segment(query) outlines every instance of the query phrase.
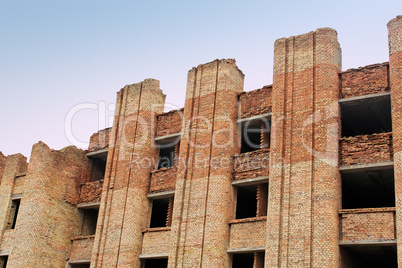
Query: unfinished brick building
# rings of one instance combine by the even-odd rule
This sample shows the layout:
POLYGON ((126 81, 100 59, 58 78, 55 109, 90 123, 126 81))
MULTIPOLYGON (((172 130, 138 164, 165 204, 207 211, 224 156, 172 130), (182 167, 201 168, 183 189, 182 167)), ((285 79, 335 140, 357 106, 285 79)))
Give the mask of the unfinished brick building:
POLYGON ((93 134, 87 152, 71 146, 59 151, 51 150, 41 141, 33 146, 30 163, 21 154, 6 156, 0 154, 0 267, 143 267, 256 267, 402 267, 402 15, 388 22, 390 61, 341 72, 341 51, 335 30, 324 28, 302 35, 276 40, 274 47, 274 70, 273 85, 243 93, 244 76, 232 60, 217 60, 191 69, 188 74, 185 108, 164 113, 165 96, 159 87, 159 81, 152 79, 126 86, 118 92, 113 127, 93 134))

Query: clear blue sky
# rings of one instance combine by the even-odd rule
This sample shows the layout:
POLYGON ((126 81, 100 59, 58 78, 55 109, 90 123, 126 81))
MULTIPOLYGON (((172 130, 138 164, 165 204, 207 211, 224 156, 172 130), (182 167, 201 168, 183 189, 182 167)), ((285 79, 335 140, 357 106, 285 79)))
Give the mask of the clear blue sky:
POLYGON ((1 94, 0 117, 1 121, 0 150, 6 155, 20 152, 29 157, 32 145, 41 140, 56 150, 71 144, 65 136, 64 122, 69 110, 82 102, 101 107, 106 107, 106 111, 86 110, 76 113, 72 120, 72 131, 78 141, 87 142, 91 134, 101 128, 113 124, 111 119, 98 123, 99 112, 109 119, 117 91, 125 85, 135 83, 147 78, 154 78, 161 81, 161 88, 167 96, 167 103, 180 107, 184 105, 187 71, 196 65, 220 58, 235 58, 239 67, 245 74, 245 90, 249 91, 272 83, 273 44, 276 39, 304 33, 322 27, 330 27, 337 30, 343 53, 343 70, 380 62, 388 61, 388 51, 386 23, 397 15, 402 14, 402 0, 367 1, 354 0, 344 1, 240 1, 234 0, 174 1, 113 1, 91 0, 37 1, 0 0, 0 90, 1 94))

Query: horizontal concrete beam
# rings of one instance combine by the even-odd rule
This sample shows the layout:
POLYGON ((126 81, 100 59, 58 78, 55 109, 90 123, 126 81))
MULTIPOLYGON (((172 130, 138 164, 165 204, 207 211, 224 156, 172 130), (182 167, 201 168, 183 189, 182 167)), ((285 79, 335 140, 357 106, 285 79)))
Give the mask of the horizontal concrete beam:
POLYGON ((18 193, 20 194, 13 194, 11 197, 12 200, 18 200, 22 198, 22 193, 18 193))
POLYGON ((95 202, 91 203, 81 203, 77 205, 77 208, 84 209, 98 209, 100 205, 100 202, 95 202))
POLYGON ((153 193, 148 194, 147 197, 150 199, 160 199, 173 197, 175 192, 173 189, 172 191, 168 191, 153 193))
POLYGON ((229 249, 228 248, 227 253, 233 253, 231 254, 238 253, 243 253, 260 252, 265 251, 265 247, 256 247, 252 248, 245 248, 229 249))
POLYGON ((181 131, 180 133, 176 133, 163 136, 159 137, 157 137, 154 139, 155 143, 160 144, 169 143, 176 140, 181 138, 181 131))
POLYGON ((85 259, 83 260, 69 260, 68 263, 71 264, 89 264, 91 260, 89 259, 85 259))
POLYGON ((142 259, 161 259, 168 258, 168 253, 163 253, 159 254, 150 254, 140 255, 139 258, 142 259))
POLYGON ((261 177, 249 178, 251 179, 236 180, 232 181, 232 185, 235 186, 244 186, 257 184, 262 183, 268 183, 269 176, 259 176, 261 177))
POLYGON ((256 121, 260 120, 264 118, 268 118, 272 116, 272 113, 270 112, 268 113, 267 113, 259 115, 249 117, 245 118, 238 119, 237 122, 239 124, 243 124, 250 121, 256 121))
POLYGON ((341 173, 349 172, 362 171, 366 171, 376 169, 388 169, 393 168, 394 164, 394 162, 392 161, 386 161, 388 162, 384 162, 365 164, 360 164, 348 166, 343 166, 339 167, 339 171, 343 172, 341 173))
POLYGON ((345 103, 349 102, 358 101, 370 100, 374 98, 378 98, 383 97, 390 96, 390 92, 383 92, 381 93, 377 93, 360 96, 353 97, 340 99, 339 102, 340 103, 345 103))
POLYGON ((370 240, 352 241, 340 241, 339 244, 340 246, 344 246, 363 245, 396 245, 397 242, 396 239, 394 240, 370 240))
POLYGON ((92 157, 97 158, 95 157, 104 156, 102 155, 107 154, 109 149, 108 148, 104 148, 106 149, 102 149, 97 151, 90 152, 85 155, 88 157, 92 157))

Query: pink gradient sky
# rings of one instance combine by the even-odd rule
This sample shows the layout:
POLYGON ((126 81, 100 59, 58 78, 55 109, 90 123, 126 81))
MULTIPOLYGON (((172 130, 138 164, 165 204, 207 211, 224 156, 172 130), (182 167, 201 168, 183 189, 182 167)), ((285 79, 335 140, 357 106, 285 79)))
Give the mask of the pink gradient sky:
POLYGON ((167 96, 168 107, 182 107, 184 103, 187 71, 199 64, 208 62, 217 58, 235 58, 239 67, 245 74, 245 91, 252 90, 272 82, 273 43, 276 39, 304 33, 322 27, 330 27, 337 30, 343 53, 343 70, 371 64, 388 61, 387 22, 402 12, 402 1, 237 1, 211 0, 199 1, 99 1, 88 0, 52 1, 48 0, 26 1, 0 1, 0 89, 1 95, 0 116, 1 120, 0 149, 5 155, 21 153, 29 157, 32 145, 41 140, 56 150, 72 144, 65 134, 65 119, 71 109, 83 103, 88 103, 99 110, 88 109, 77 112, 72 119, 71 129, 76 141, 76 145, 88 142, 91 134, 112 124, 113 107, 117 91, 125 85, 135 83, 147 78, 154 78, 161 81, 161 88, 167 96))

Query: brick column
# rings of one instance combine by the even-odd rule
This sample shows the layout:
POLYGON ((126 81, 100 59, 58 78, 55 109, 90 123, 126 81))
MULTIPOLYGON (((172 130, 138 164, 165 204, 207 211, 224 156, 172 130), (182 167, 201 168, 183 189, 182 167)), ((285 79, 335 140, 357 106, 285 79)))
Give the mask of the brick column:
POLYGON ((280 39, 275 42, 274 57, 273 104, 270 175, 269 180, 269 195, 267 223, 268 230, 265 267, 339 267, 338 229, 339 220, 338 213, 341 198, 338 164, 339 110, 338 104, 339 88, 339 73, 341 69, 341 53, 335 30, 324 28, 313 32, 293 37, 280 39))
POLYGON ((402 266, 402 16, 399 16, 388 23, 389 58, 389 75, 391 91, 392 123, 393 150, 394 154, 394 174, 395 184, 396 206, 396 217, 398 257, 398 262, 399 266, 402 266))
POLYGON ((169 255, 169 267, 228 267, 229 261, 227 250, 229 235, 229 221, 233 216, 233 192, 232 187, 233 155, 239 151, 238 144, 236 119, 237 115, 237 94, 243 90, 244 75, 237 67, 234 60, 217 60, 201 65, 189 71, 184 112, 184 122, 182 134, 173 216, 171 245, 169 255))
POLYGON ((11 253, 6 267, 64 267, 67 259, 70 255, 71 239, 79 234, 81 222, 79 214, 76 207, 79 196, 80 179, 84 169, 85 152, 73 146, 67 147, 59 151, 50 149, 45 143, 39 142, 33 146, 27 173, 24 182, 24 188, 15 229, 7 231, 7 238, 4 242, 11 253))
POLYGON ((15 154, 7 157, 4 167, 4 171, 1 182, 0 187, 0 245, 1 245, 0 249, 4 251, 3 244, 3 234, 7 227, 7 223, 9 218, 11 203, 11 197, 13 192, 15 177, 21 174, 26 173, 27 166, 26 157, 20 154, 15 154))
POLYGON ((1 183, 2 178, 4 171, 4 170, 6 163, 7 157, 0 152, 0 185, 1 183))
POLYGON ((118 94, 113 127, 110 136, 108 157, 106 167, 105 176, 98 221, 91 262, 91 267, 140 267, 139 257, 142 245, 142 230, 146 228, 149 209, 149 202, 147 198, 150 180, 150 172, 154 169, 157 162, 157 152, 152 140, 152 134, 154 130, 152 124, 157 113, 162 113, 164 109, 165 96, 159 86, 159 81, 154 79, 147 79, 142 82, 124 87, 118 94))

